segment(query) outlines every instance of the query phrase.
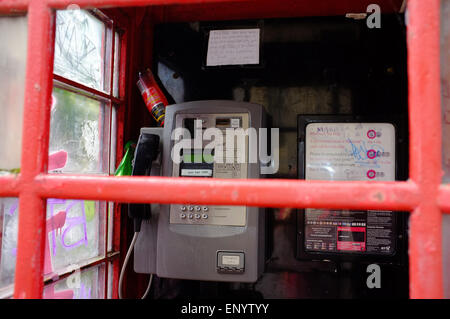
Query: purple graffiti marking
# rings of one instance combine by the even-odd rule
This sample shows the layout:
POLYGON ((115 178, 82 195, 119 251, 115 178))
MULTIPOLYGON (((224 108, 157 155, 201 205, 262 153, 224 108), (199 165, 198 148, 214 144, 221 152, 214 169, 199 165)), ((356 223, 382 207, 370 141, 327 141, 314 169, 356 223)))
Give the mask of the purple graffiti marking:
POLYGON ((92 288, 90 287, 87 289, 85 285, 82 283, 81 282, 80 289, 80 294, 79 299, 91 299, 91 292, 92 288))
POLYGON ((14 215, 18 208, 18 201, 17 199, 13 205, 12 204, 8 212, 8 215, 13 216, 14 216, 14 215))
POLYGON ((67 206, 66 210, 68 213, 71 208, 80 203, 82 211, 82 216, 78 217, 71 218, 67 218, 66 223, 67 225, 61 237, 61 242, 63 246, 67 249, 72 249, 81 245, 84 243, 85 246, 88 246, 87 228, 86 213, 85 215, 84 201, 74 201, 69 205, 67 206), (78 241, 72 244, 65 244, 65 238, 68 232, 74 227, 78 226, 82 224, 83 230, 83 237, 78 241))
MULTIPOLYGON (((62 246, 67 250, 72 249, 79 246, 84 244, 86 247, 88 244, 87 228, 86 213, 85 215, 84 201, 80 200, 75 200, 71 201, 56 199, 49 199, 50 215, 52 218, 54 213, 54 205, 63 205, 68 204, 65 208, 65 213, 66 215, 64 227, 65 228, 60 238, 62 246), (73 228, 80 225, 83 227, 83 234, 82 238, 78 241, 72 244, 66 244, 65 239, 69 231, 73 228), (82 212, 82 216, 78 217, 68 217, 70 212, 76 205, 80 205, 82 212)), ((56 254, 56 229, 52 229, 52 246, 53 256, 57 255, 56 254)), ((61 227, 57 227, 57 229, 63 229, 62 225, 61 227)))
MULTIPOLYGON (((49 213, 49 217, 46 222, 46 230, 48 235, 50 233, 50 239, 46 236, 44 271, 45 274, 52 273, 53 269, 51 261, 51 256, 57 256, 57 236, 60 235, 61 244, 66 251, 82 245, 88 246, 87 223, 84 201, 80 200, 48 199, 47 202, 47 208, 49 213), (81 239, 74 243, 70 244, 66 244, 66 237, 74 227, 79 227, 82 226, 82 234, 81 239), (79 204, 82 212, 81 216, 73 217, 68 217, 71 210, 75 208, 79 204)), ((4 213, 12 217, 18 212, 19 202, 17 198, 8 209, 5 209, 4 213)), ((17 257, 17 248, 12 248, 7 252, 12 256, 17 257)))

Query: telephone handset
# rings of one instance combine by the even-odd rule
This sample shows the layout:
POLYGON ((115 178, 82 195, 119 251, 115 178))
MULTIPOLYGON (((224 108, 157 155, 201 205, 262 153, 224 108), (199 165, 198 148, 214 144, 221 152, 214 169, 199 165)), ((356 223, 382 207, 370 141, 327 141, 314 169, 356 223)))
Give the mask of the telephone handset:
MULTIPOLYGON (((147 176, 151 175, 153 161, 157 159, 159 152, 160 140, 160 136, 156 134, 141 132, 137 145, 132 166, 132 176, 147 176)), ((118 290, 119 298, 122 299, 122 288, 123 278, 127 264, 138 238, 138 234, 140 233, 142 221, 150 219, 151 215, 150 205, 146 204, 132 203, 128 205, 128 216, 134 220, 134 235, 126 256, 122 268, 119 279, 119 285, 118 290)), ((147 288, 141 299, 144 299, 147 295, 150 289, 153 277, 151 273, 147 288)))
MULTIPOLYGON (((133 163, 132 176, 147 176, 151 175, 152 163, 158 156, 159 150, 160 137, 156 134, 151 134, 142 132, 139 138, 136 149, 133 163)), ((129 205, 128 216, 134 219, 134 231, 139 233, 141 226, 141 221, 150 218, 151 214, 149 204, 139 204, 133 203, 129 205)))

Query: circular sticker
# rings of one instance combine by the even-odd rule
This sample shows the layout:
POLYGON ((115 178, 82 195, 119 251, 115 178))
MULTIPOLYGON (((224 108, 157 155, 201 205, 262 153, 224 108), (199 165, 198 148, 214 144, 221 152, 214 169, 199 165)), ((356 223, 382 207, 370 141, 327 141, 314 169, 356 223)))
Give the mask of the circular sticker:
POLYGON ((377 154, 377 152, 375 150, 371 149, 367 151, 367 156, 369 159, 373 159, 376 158, 377 154))
POLYGON ((376 174, 377 173, 373 170, 369 170, 367 173, 367 177, 370 179, 371 179, 375 178, 376 174))
POLYGON ((371 139, 374 139, 376 136, 376 132, 373 130, 369 130, 367 133, 367 137, 371 139))

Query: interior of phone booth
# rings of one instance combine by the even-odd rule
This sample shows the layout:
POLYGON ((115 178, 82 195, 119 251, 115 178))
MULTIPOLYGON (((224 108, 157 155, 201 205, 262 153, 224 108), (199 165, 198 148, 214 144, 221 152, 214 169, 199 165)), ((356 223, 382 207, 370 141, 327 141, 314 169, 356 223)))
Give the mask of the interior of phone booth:
MULTIPOLYGON (((396 180, 408 180, 408 124, 407 91, 406 30, 404 14, 400 12, 402 1, 385 1, 382 5, 381 28, 368 28, 366 19, 345 18, 346 13, 365 12, 367 6, 357 1, 348 1, 340 5, 335 2, 327 7, 316 5, 264 5, 259 10, 251 5, 221 4, 174 5, 165 7, 122 8, 135 22, 135 31, 131 39, 135 44, 130 53, 127 75, 130 98, 125 120, 124 141, 137 140, 141 127, 156 126, 135 86, 137 71, 150 67, 156 76, 169 104, 206 100, 228 100, 256 103, 263 106, 269 117, 271 127, 280 128, 280 163, 278 172, 268 178, 298 179, 298 115, 313 115, 344 116, 394 122, 397 130, 397 154, 396 180), (241 29, 260 28, 260 64, 209 68, 205 63, 208 35, 211 30, 241 29)), ((296 232, 299 211, 294 208, 272 208, 269 214, 268 236, 270 244, 265 271, 255 284, 215 282, 154 278, 150 298, 196 297, 201 298, 370 298, 383 297, 408 298, 407 213, 398 212, 396 257, 383 259, 312 258, 308 260, 296 258, 296 232), (381 289, 369 289, 366 283, 368 264, 377 263, 383 266, 381 289)), ((127 297, 140 296, 145 287, 148 276, 137 274, 129 267, 124 285, 127 297)), ((122 224, 127 226, 122 232, 127 239, 121 248, 124 252, 132 236, 132 224, 123 213, 122 224)))

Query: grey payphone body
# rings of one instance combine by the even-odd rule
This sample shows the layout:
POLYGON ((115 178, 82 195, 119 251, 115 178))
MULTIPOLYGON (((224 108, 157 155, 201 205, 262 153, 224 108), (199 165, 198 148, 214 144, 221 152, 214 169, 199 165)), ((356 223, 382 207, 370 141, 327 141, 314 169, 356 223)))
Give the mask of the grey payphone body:
MULTIPOLYGON (((255 282, 263 270, 265 261, 265 213, 263 209, 255 207, 232 206, 196 205, 187 202, 182 204, 160 205, 152 205, 152 215, 150 220, 142 222, 141 231, 136 243, 134 255, 134 270, 139 273, 150 273, 166 278, 213 281, 248 282, 255 282)), ((171 154, 175 141, 172 140, 172 132, 178 128, 185 128, 191 132, 195 120, 201 120, 201 129, 215 128, 225 132, 227 128, 236 128, 243 129, 254 128, 259 138, 259 129, 264 127, 265 116, 263 107, 256 104, 216 100, 193 102, 171 105, 166 108, 165 128, 143 128, 140 133, 150 133, 159 135, 162 139, 160 143, 160 154, 154 162, 151 174, 176 177, 196 177, 238 179, 243 178, 261 178, 261 172, 259 160, 253 163, 249 161, 249 137, 245 139, 244 155, 237 149, 232 149, 230 154, 236 158, 242 155, 246 158, 245 163, 212 163, 204 160, 201 150, 194 149, 192 153, 183 153, 179 163, 173 162, 171 154), (189 160, 197 157, 195 161, 189 160)), ((201 149, 211 141, 202 141, 201 149)), ((224 150, 230 146, 224 145, 224 150)))

